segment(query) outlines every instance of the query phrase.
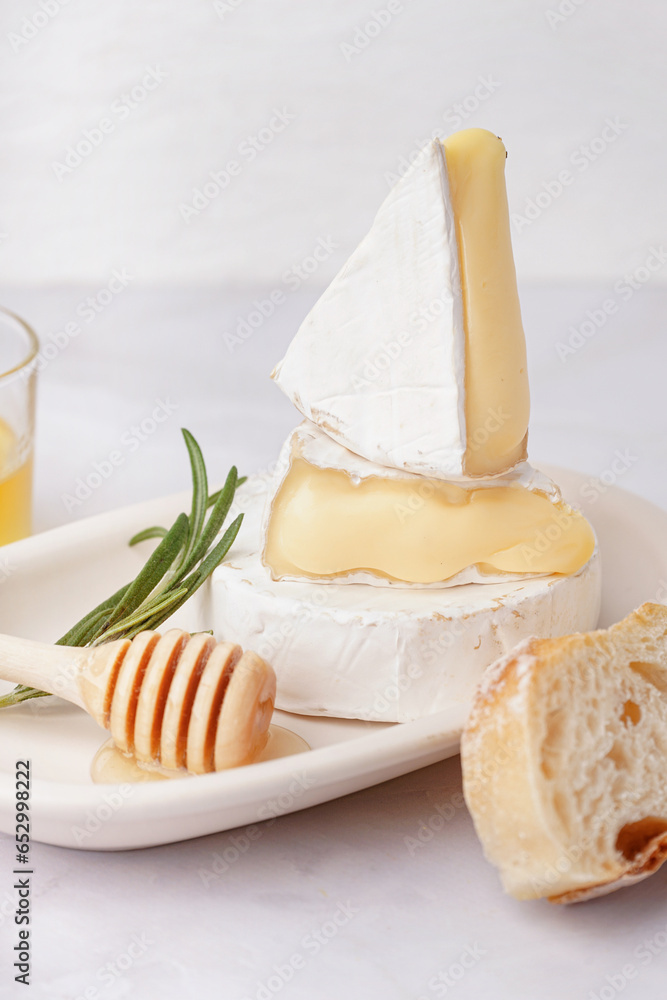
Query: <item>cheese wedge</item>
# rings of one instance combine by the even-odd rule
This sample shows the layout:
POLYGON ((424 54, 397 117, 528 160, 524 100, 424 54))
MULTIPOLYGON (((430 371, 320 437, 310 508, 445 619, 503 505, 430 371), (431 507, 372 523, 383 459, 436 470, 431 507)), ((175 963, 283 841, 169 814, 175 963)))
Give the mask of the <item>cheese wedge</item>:
POLYGON ((600 603, 600 563, 597 551, 580 571, 568 576, 548 576, 493 584, 424 589, 356 584, 274 581, 260 559, 261 520, 270 484, 253 476, 238 492, 239 509, 245 512, 244 525, 230 559, 216 569, 211 583, 209 621, 213 621, 216 634, 253 649, 273 666, 278 677, 276 707, 295 713, 402 723, 458 704, 463 724, 484 668, 529 635, 556 636, 595 627, 600 603))
POLYGON ((510 240, 509 217, 504 178, 505 149, 500 139, 485 130, 471 129, 429 144, 383 203, 368 234, 305 319, 273 377, 298 409, 339 443, 370 462, 404 471, 444 480, 500 475, 525 459, 529 408, 525 347, 510 240))
POLYGON ((525 463, 503 477, 455 484, 387 469, 361 459, 334 442, 312 422, 305 421, 290 435, 279 460, 275 486, 267 508, 263 560, 274 579, 372 583, 378 586, 451 586, 474 581, 488 583, 538 575, 575 573, 587 563, 595 548, 595 536, 585 517, 564 502, 556 485, 525 463))

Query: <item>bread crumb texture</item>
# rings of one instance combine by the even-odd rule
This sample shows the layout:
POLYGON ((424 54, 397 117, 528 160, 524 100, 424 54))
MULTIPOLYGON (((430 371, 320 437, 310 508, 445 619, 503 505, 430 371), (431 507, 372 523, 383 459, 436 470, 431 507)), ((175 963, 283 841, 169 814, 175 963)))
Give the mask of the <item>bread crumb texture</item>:
POLYGON ((667 858, 667 651, 667 608, 649 602, 609 629, 552 639, 528 639, 487 669, 481 681, 462 740, 462 762, 466 800, 487 857, 499 870, 505 890, 519 899, 545 898, 562 903, 581 901, 634 883, 655 872, 667 858))

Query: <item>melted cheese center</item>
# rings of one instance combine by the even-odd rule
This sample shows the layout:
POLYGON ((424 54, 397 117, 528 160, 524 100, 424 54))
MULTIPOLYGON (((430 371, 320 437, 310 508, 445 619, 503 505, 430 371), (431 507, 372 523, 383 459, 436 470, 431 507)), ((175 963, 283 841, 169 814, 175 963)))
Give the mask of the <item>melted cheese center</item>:
POLYGON ((524 458, 529 416, 529 391, 525 343, 511 242, 509 210, 504 176, 506 151, 502 141, 491 132, 481 129, 468 129, 454 134, 444 141, 444 146, 458 242, 463 298, 466 347, 465 401, 466 435, 465 474, 473 476, 493 475, 511 467, 524 458))
POLYGON ((595 538, 586 518, 563 503, 555 504, 545 495, 516 485, 468 489, 436 480, 392 480, 373 476, 356 483, 345 472, 314 467, 301 458, 295 458, 275 498, 268 527, 264 559, 275 579, 287 576, 328 578, 360 569, 402 582, 427 584, 444 581, 474 564, 483 572, 507 572, 525 574, 572 574, 582 567, 594 552, 595 538))

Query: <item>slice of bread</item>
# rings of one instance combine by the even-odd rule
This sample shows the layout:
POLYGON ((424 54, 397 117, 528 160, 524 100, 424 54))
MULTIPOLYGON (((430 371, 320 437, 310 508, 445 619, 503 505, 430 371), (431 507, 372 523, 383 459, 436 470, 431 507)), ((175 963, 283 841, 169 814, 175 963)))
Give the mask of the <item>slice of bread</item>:
POLYGON ((527 639, 484 673, 463 737, 461 750, 465 797, 487 858, 499 868, 505 890, 520 900, 546 897, 555 902, 575 902, 634 883, 655 872, 667 858, 667 607, 647 603, 608 630, 551 639, 527 639))

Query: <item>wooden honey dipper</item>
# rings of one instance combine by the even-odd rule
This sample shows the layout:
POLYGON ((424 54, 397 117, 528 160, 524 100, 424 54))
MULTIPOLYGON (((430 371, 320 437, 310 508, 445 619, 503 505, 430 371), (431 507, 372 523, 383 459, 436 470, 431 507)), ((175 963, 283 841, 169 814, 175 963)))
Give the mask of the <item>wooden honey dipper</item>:
POLYGON ((250 763, 265 747, 277 688, 274 670, 259 656, 232 643, 218 643, 208 634, 171 629, 164 634, 145 630, 131 639, 122 639, 87 648, 52 645, 0 635, 0 676, 13 682, 32 686, 59 696, 86 710, 103 727, 109 730, 117 747, 143 763, 160 763, 163 767, 201 774, 250 763))

